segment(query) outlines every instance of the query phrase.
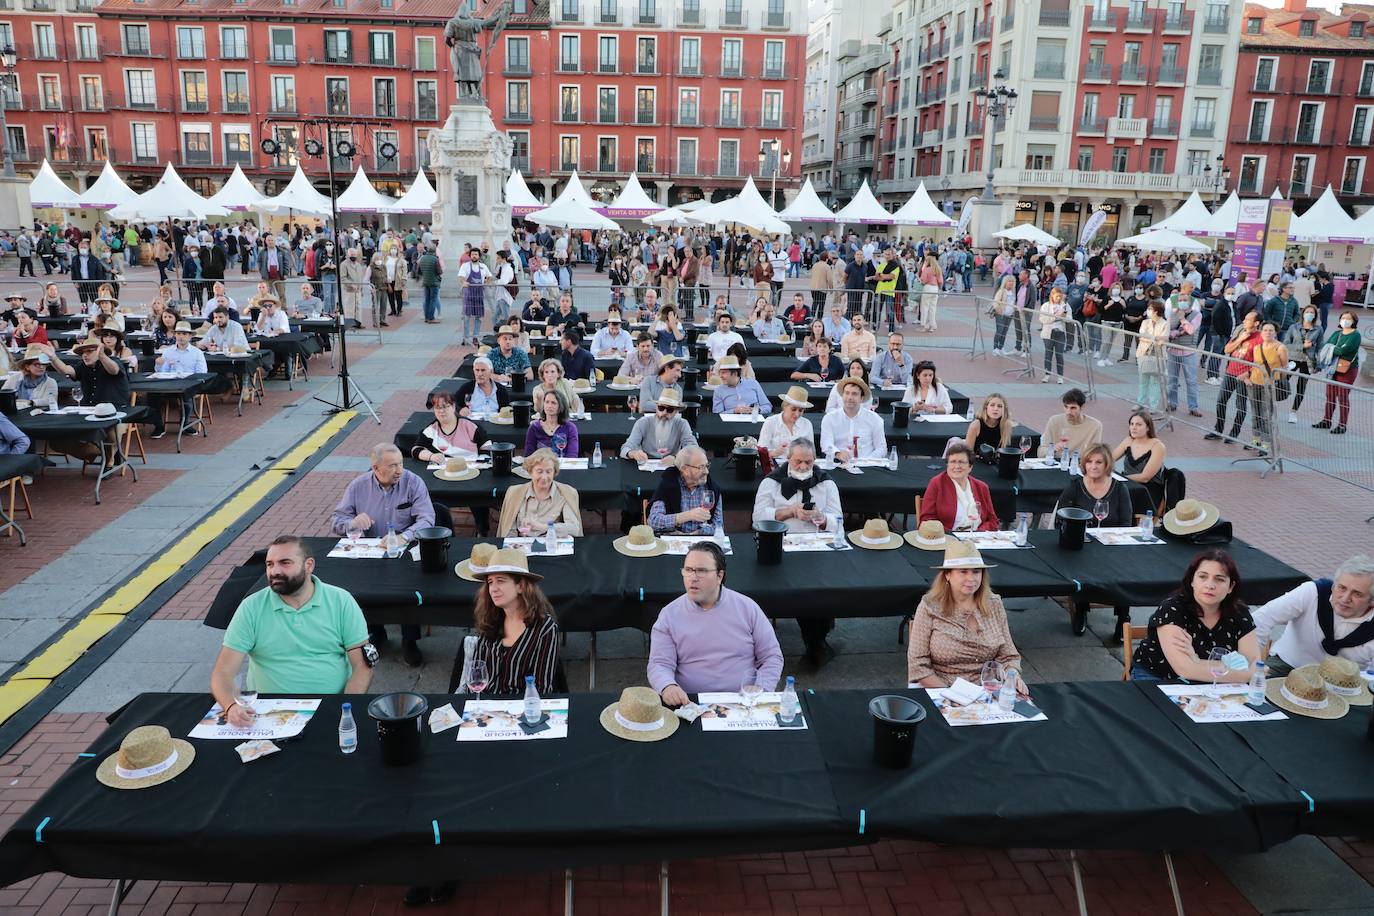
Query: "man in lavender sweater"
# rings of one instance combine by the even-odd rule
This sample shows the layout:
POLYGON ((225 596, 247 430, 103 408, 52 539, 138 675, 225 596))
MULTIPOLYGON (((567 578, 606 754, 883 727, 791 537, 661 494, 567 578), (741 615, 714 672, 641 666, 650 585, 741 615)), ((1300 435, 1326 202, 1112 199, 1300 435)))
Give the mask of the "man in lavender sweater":
POLYGON ((653 628, 648 669, 649 684, 659 693, 666 705, 674 707, 689 703, 688 694, 703 691, 738 691, 745 675, 757 672, 757 683, 766 690, 774 690, 783 668, 783 656, 772 626, 757 603, 742 594, 723 587, 726 568, 724 552, 715 543, 707 541, 694 544, 684 558, 683 575, 686 593, 663 608, 653 628))

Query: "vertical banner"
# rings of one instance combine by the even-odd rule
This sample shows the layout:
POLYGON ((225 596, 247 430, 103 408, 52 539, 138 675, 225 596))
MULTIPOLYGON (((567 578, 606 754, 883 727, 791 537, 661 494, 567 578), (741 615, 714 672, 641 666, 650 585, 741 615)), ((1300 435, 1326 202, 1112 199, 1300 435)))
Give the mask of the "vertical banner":
POLYGON ((1291 200, 1271 200, 1270 205, 1262 261, 1262 275, 1266 276, 1281 272, 1288 244, 1293 205, 1291 200))
POLYGON ((963 205, 958 223, 958 234, 962 236, 967 232, 968 226, 972 216, 974 207, 977 203, 979 199, 976 195, 967 199, 963 205))
POLYGON ((1087 219, 1080 234, 1079 241, 1079 246, 1086 246, 1106 222, 1107 216, 1106 211, 1098 209, 1094 211, 1087 219))
POLYGON ((1244 277, 1247 284, 1260 274, 1265 243, 1265 235, 1268 222, 1269 199, 1240 199, 1236 235, 1228 285, 1235 285, 1244 277))

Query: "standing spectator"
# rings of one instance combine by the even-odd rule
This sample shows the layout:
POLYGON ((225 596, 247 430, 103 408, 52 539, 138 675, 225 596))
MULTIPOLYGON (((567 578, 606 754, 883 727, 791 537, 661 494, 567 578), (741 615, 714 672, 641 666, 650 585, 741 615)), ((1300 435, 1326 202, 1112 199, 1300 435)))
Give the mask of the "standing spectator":
MULTIPOLYGON (((364 317, 363 310, 363 299, 368 287, 368 277, 367 266, 362 259, 358 247, 347 248, 346 258, 340 266, 340 274, 343 311, 344 318, 356 320, 362 323, 364 317)), ((326 295, 326 303, 331 302, 326 295)))
POLYGON ((1250 366, 1241 361, 1259 339, 1259 316, 1256 310, 1246 314, 1241 325, 1235 329, 1230 340, 1224 345, 1224 353, 1236 359, 1226 360, 1225 370, 1226 376, 1216 403, 1216 422, 1214 430, 1203 437, 1210 440, 1219 440, 1223 438, 1227 405, 1233 395, 1238 395, 1236 412, 1230 433, 1226 438, 1231 441, 1237 440, 1248 412, 1248 394, 1246 382, 1250 366))
POLYGON ((1136 349, 1138 369, 1138 404, 1148 410, 1160 409, 1161 384, 1164 368, 1163 361, 1165 344, 1168 338, 1168 325, 1163 316, 1164 304, 1161 300, 1151 300, 1147 308, 1147 316, 1141 327, 1136 349))
POLYGON ((96 297, 99 284, 106 279, 107 273, 96 255, 92 253, 89 241, 82 239, 78 247, 76 256, 72 259, 70 275, 77 288, 78 297, 83 307, 83 311, 87 310, 96 297))
POLYGON ((32 256, 34 252, 34 244, 29 232, 21 229, 15 242, 15 250, 19 263, 19 277, 24 277, 26 269, 28 276, 35 277, 32 261, 32 256))
POLYGON ((1064 383, 1064 352, 1066 337, 1065 329, 1066 321, 1069 317, 1069 307, 1063 290, 1052 286, 1047 300, 1039 308, 1040 335, 1044 346, 1044 362, 1041 383, 1050 383, 1052 373, 1056 376, 1059 383, 1064 383))
POLYGON ((440 300, 440 287, 443 271, 438 257, 431 244, 425 243, 418 264, 418 272, 424 292, 424 300, 423 307, 425 324, 438 324, 441 307, 440 300))
POLYGON ((1350 390, 1347 386, 1353 385, 1357 377, 1362 338, 1357 330, 1358 318, 1353 310, 1344 310, 1340 316, 1338 329, 1331 334, 1323 348, 1331 347, 1323 367, 1330 375, 1331 380, 1339 384, 1327 386, 1324 419, 1312 427, 1319 429, 1330 429, 1332 434, 1346 434, 1350 408, 1350 390), (1333 427, 1331 423, 1338 403, 1341 410, 1339 422, 1333 427))
POLYGON ((1180 375, 1183 379, 1190 416, 1201 417, 1197 396, 1198 334, 1202 321, 1201 308, 1189 282, 1185 281, 1166 310, 1170 345, 1167 349, 1167 385, 1166 410, 1173 413, 1178 407, 1178 394, 1180 375))

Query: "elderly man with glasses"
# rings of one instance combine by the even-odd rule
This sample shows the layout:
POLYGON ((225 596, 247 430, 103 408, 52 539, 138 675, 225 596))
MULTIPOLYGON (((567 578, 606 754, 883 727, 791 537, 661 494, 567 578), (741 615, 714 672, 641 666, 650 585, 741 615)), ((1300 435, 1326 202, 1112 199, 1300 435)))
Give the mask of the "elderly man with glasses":
POLYGON ((689 424, 680 414, 682 404, 678 393, 671 388, 660 394, 655 403, 655 414, 642 416, 635 422, 630 435, 621 448, 622 457, 639 462, 665 458, 697 444, 689 424))
POLYGON ((677 454, 674 466, 666 469, 650 501, 648 523, 656 534, 675 534, 713 536, 722 531, 723 521, 722 493, 716 482, 710 479, 708 457, 701 448, 693 445, 681 449, 677 454))

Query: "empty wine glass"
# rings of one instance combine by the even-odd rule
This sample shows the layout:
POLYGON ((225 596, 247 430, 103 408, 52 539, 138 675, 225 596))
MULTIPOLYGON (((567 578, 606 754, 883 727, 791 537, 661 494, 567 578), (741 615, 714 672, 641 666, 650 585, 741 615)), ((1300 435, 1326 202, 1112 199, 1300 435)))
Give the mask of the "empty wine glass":
POLYGON ((480 702, 482 693, 489 684, 489 675, 486 661, 476 658, 472 662, 468 685, 475 696, 475 700, 480 702))
POLYGON ((1097 527, 1100 528, 1108 513, 1108 504, 1105 499, 1096 499, 1093 505, 1092 514, 1097 522, 1097 527))
POLYGON ((747 717, 752 719, 760 695, 763 691, 763 687, 757 683, 757 672, 750 671, 742 679, 740 691, 742 703, 745 708, 747 717))
POLYGON ((981 683, 987 694, 986 702, 992 702, 1000 690, 1005 674, 1001 664, 995 660, 990 660, 983 665, 980 677, 981 683))
POLYGON ((82 386, 79 384, 72 389, 72 395, 74 403, 79 407, 83 401, 84 393, 82 386))
POLYGON ((1221 647, 1216 647, 1210 650, 1207 659, 1207 668, 1212 680, 1214 691, 1218 690, 1218 681, 1226 674, 1228 669, 1224 658, 1229 654, 1229 650, 1221 647))
POLYGON ((1027 436, 1022 436, 1019 440, 1018 446, 1023 458, 1026 456, 1031 449, 1032 445, 1031 437, 1027 436))

